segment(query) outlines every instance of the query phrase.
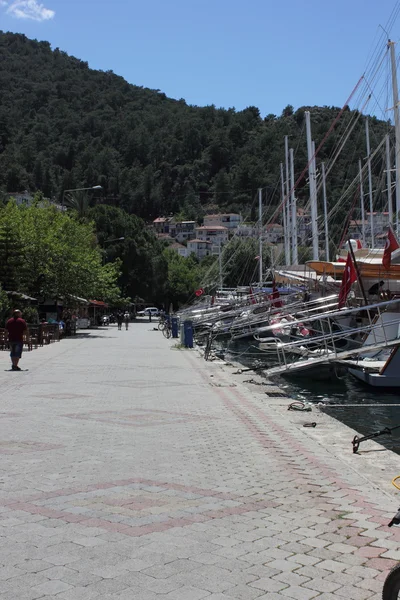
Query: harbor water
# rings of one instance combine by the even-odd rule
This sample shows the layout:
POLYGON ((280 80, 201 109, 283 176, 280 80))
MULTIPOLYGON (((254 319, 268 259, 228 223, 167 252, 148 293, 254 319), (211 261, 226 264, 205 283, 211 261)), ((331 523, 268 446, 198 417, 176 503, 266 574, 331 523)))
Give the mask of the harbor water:
MULTIPOLYGON (((385 428, 392 428, 400 424, 400 390, 380 390, 374 389, 359 382, 348 373, 339 379, 334 377, 324 380, 316 381, 308 377, 276 377, 274 381, 290 399, 311 403, 316 405, 313 410, 321 410, 357 431, 359 436, 364 436, 385 428), (316 406, 323 404, 322 408, 316 406)), ((266 366, 264 355, 253 345, 243 344, 230 344, 223 350, 226 360, 233 360, 247 368, 266 366)), ((395 430, 389 435, 380 436, 375 440, 387 448, 400 454, 400 428, 395 430)))

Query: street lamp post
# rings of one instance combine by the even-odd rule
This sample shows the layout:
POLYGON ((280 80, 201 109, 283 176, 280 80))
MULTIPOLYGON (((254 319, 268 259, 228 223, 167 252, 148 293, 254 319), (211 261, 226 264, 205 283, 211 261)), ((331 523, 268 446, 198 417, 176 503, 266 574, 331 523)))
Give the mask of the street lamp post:
POLYGON ((100 185, 96 185, 94 186, 86 187, 73 189, 63 190, 62 197, 62 202, 61 206, 62 212, 64 209, 64 203, 65 193, 69 193, 74 192, 92 190, 99 190, 104 188, 100 185))

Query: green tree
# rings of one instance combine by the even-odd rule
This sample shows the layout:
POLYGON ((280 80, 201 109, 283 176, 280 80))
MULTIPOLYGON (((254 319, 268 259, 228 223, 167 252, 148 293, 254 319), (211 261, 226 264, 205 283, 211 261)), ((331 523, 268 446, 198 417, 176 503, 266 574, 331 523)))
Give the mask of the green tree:
POLYGON ((193 255, 186 258, 179 255, 172 249, 165 249, 164 254, 167 265, 167 284, 166 289, 167 305, 172 302, 175 308, 186 303, 193 298, 193 294, 200 284, 200 272, 197 260, 193 255))
POLYGON ((0 281, 9 289, 27 293, 32 296, 63 297, 73 295, 87 298, 112 299, 120 295, 117 283, 120 272, 120 262, 103 264, 102 252, 98 245, 93 224, 80 222, 73 214, 62 213, 55 207, 38 198, 30 207, 18 207, 12 200, 0 212, 0 281))

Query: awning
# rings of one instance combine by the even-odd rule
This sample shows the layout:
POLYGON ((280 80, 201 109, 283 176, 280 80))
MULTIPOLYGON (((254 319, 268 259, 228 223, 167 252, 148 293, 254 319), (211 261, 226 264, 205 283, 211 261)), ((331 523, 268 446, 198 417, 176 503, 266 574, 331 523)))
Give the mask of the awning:
POLYGON ((102 301, 93 300, 89 300, 90 304, 91 305, 97 307, 101 307, 105 308, 109 306, 104 302, 102 301))
POLYGON ((85 304, 88 305, 90 301, 89 301, 86 299, 73 295, 69 295, 69 299, 71 299, 79 303, 85 304))
POLYGON ((37 301, 37 299, 21 293, 14 291, 5 291, 5 293, 9 296, 17 298, 21 300, 32 301, 38 302, 37 301))

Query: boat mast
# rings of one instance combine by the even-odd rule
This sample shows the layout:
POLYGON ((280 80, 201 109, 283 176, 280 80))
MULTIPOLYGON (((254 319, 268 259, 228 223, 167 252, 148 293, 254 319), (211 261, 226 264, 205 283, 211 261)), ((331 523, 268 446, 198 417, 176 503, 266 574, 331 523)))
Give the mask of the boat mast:
POLYGON ((260 287, 262 287, 263 271, 263 258, 262 253, 263 255, 262 233, 262 190, 263 189, 259 188, 259 277, 260 287))
POLYGON ((315 175, 315 162, 312 149, 310 113, 309 111, 305 111, 307 140, 308 162, 310 194, 311 214, 312 236, 313 256, 313 260, 319 260, 318 235, 318 226, 317 195, 315 175))
POLYGON ((399 226, 400 196, 400 127, 399 104, 399 99, 397 79, 396 59, 395 54, 394 42, 388 39, 388 46, 390 50, 392 77, 392 86, 394 110, 395 134, 395 158, 396 180, 396 215, 395 217, 396 233, 399 234, 398 226, 399 226))
POLYGON ((291 222, 292 252, 292 261, 294 265, 298 265, 298 247, 297 224, 297 210, 295 193, 294 164, 294 151, 291 147, 290 152, 290 177, 291 199, 291 213, 292 217, 291 222))
POLYGON ((288 266, 290 265, 290 242, 288 229, 287 224, 286 211, 286 207, 284 203, 285 197, 285 183, 284 176, 283 165, 284 164, 280 163, 281 185, 282 212, 283 216, 284 239, 285 259, 285 265, 288 266))
MULTIPOLYGON (((286 216, 287 228, 289 236, 291 232, 291 223, 290 204, 290 200, 289 165, 289 153, 288 136, 285 136, 284 141, 285 139, 285 160, 286 182, 286 204, 284 208, 286 209, 286 216)), ((290 246, 290 237, 288 243, 288 249, 289 259, 287 264, 290 265, 291 261, 290 246)))
POLYGON ((327 201, 326 188, 325 165, 322 161, 321 169, 322 167, 322 182, 323 196, 324 218, 325 242, 325 262, 329 262, 330 258, 329 257, 329 243, 328 220, 327 201))
POLYGON ((388 133, 386 136, 386 163, 387 185, 388 211, 389 215, 389 225, 392 226, 393 224, 393 207, 392 203, 391 184, 391 176, 390 153, 390 138, 388 133))
POLYGON ((367 154, 368 176, 369 195, 370 217, 371 241, 371 248, 373 249, 375 244, 374 241, 373 204, 372 179, 371 167, 370 150, 369 125, 369 120, 367 116, 366 121, 366 138, 367 154))
POLYGON ((359 159, 359 163, 360 193, 360 205, 361 209, 362 235, 362 241, 364 248, 366 245, 365 221, 364 193, 363 186, 362 164, 361 159, 359 159))
POLYGON ((221 244, 221 240, 219 243, 219 252, 218 256, 219 268, 219 285, 221 291, 223 288, 223 282, 222 263, 222 259, 221 244))

